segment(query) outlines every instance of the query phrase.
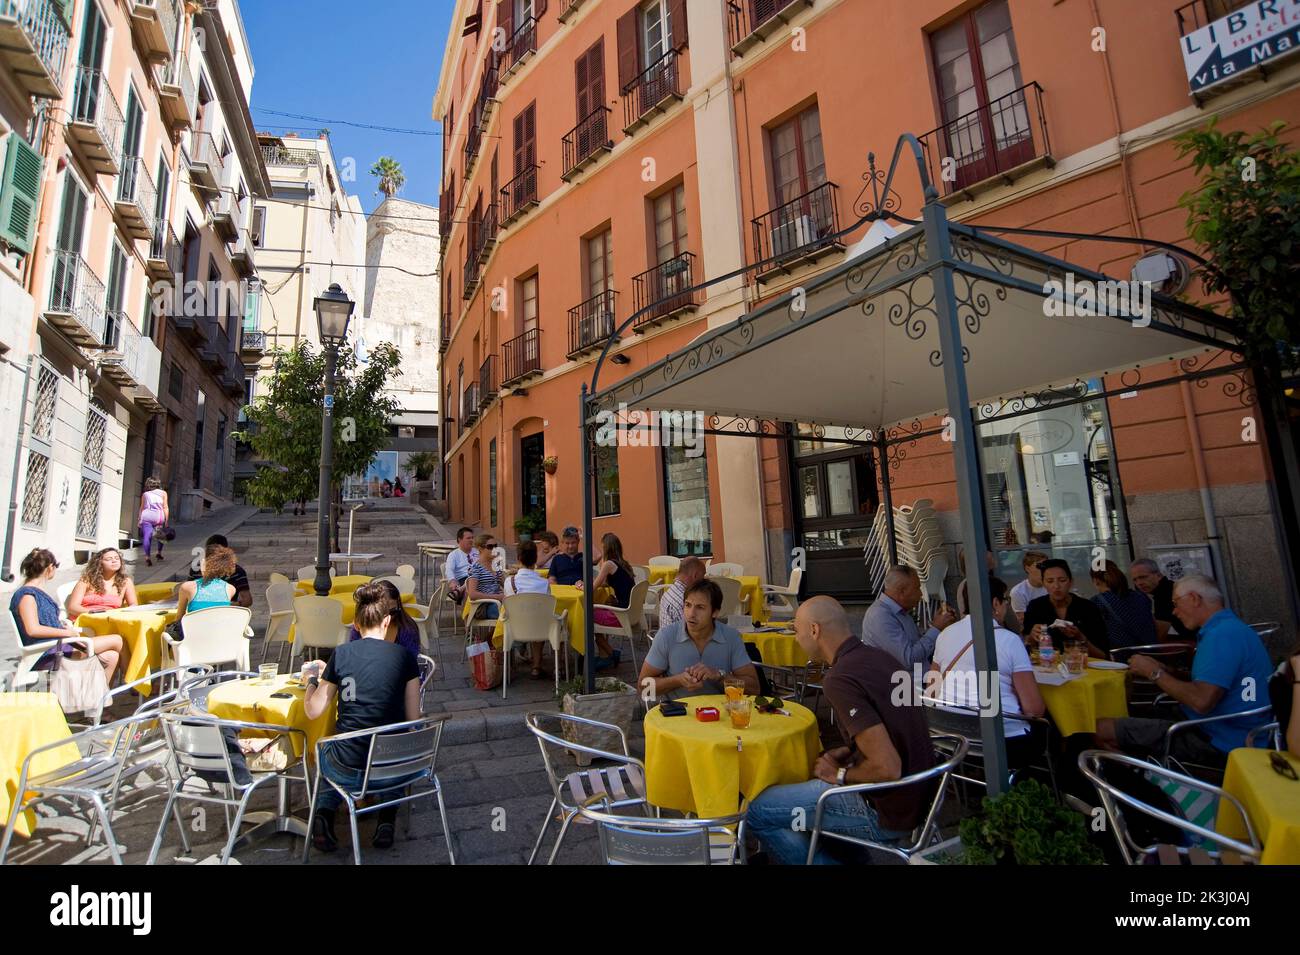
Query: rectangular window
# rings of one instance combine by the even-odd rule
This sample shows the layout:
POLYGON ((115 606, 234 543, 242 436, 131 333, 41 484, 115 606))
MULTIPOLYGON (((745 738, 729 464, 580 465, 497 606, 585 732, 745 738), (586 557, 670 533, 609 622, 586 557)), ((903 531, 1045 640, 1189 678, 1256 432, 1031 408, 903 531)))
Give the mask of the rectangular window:
POLYGON ((641 8, 642 50, 644 59, 640 66, 645 70, 661 59, 672 47, 671 16, 668 3, 663 0, 655 0, 641 8))
POLYGON ((595 492, 597 517, 617 515, 620 511, 618 447, 598 448, 596 452, 596 483, 595 492))
POLYGON ((656 264, 662 264, 687 251, 686 206, 684 192, 684 185, 680 184, 668 192, 658 197, 653 201, 656 250, 656 264))
POLYGON ((46 516, 47 486, 49 475, 49 458, 33 449, 29 449, 24 493, 22 523, 24 527, 34 529, 44 529, 46 516))
POLYGON ((498 524, 497 458, 497 442, 494 438, 489 445, 489 483, 490 515, 489 526, 494 527, 498 524))
POLYGON ((592 298, 611 290, 613 286, 612 247, 612 231, 608 229, 586 240, 587 253, 586 258, 588 284, 587 297, 592 298))
POLYGON ((168 392, 171 397, 177 401, 183 400, 184 388, 184 375, 182 370, 177 364, 173 363, 170 367, 168 381, 168 392))
POLYGON ((793 118, 773 128, 770 133, 771 158, 776 205, 782 205, 815 189, 826 181, 818 108, 814 105, 793 118))
POLYGON ((251 232, 252 241, 255 248, 260 248, 264 246, 267 240, 266 233, 266 221, 267 207, 262 205, 256 205, 253 210, 251 232))
POLYGON ((115 240, 110 250, 110 262, 106 295, 106 319, 102 342, 112 350, 120 346, 121 325, 127 320, 122 310, 126 283, 127 259, 126 255, 115 240))
POLYGON ((663 450, 666 522, 668 535, 668 555, 680 556, 712 553, 708 473, 706 456, 702 454, 694 457, 688 456, 684 447, 666 446, 663 450))
POLYGON ((538 325, 538 311, 539 277, 536 273, 520 282, 520 309, 521 333, 536 329, 538 325))

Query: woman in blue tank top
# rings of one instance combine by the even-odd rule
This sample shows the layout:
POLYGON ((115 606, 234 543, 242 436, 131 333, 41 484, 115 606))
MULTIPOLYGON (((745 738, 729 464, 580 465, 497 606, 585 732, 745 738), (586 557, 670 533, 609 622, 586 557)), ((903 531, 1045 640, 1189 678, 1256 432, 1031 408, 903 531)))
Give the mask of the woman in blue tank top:
POLYGON ((236 588, 225 579, 234 574, 236 565, 235 552, 230 548, 217 546, 209 549, 204 558, 201 579, 182 583, 178 590, 178 621, 187 613, 215 607, 230 606, 236 594, 236 588))

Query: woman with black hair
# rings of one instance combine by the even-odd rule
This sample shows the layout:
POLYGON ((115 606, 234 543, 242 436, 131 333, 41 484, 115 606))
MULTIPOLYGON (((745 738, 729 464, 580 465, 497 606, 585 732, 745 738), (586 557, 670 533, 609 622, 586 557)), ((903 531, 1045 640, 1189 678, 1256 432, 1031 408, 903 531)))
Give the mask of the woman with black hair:
POLYGON ((1073 576, 1068 562, 1060 559, 1050 559, 1039 564, 1043 585, 1049 593, 1030 601, 1026 608, 1022 630, 1027 644, 1031 649, 1038 645, 1044 630, 1051 628, 1054 644, 1059 651, 1063 648, 1064 639, 1085 640, 1088 645, 1089 656, 1107 659, 1110 644, 1105 623, 1100 611, 1093 603, 1073 592, 1073 576), (1056 626, 1057 620, 1065 623, 1056 626))

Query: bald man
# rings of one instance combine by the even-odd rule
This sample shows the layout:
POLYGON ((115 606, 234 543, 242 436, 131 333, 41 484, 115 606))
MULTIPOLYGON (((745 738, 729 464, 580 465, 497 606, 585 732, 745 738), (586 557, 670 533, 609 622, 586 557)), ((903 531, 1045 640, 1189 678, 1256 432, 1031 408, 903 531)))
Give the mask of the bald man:
MULTIPOLYGON (((902 665, 890 652, 863 643, 852 635, 843 607, 831 597, 817 596, 801 604, 794 620, 796 639, 811 661, 831 664, 823 680, 823 692, 832 705, 844 745, 819 755, 810 781, 767 788, 750 802, 746 822, 775 863, 805 864, 819 796, 831 787, 892 781, 931 768, 935 763, 923 708, 911 705, 896 706, 891 700, 902 665)), ((910 841, 911 832, 924 818, 934 790, 924 783, 882 793, 869 800, 854 791, 829 797, 821 823, 824 831, 837 832, 881 843, 910 841)), ((813 863, 837 863, 821 841, 813 863)))

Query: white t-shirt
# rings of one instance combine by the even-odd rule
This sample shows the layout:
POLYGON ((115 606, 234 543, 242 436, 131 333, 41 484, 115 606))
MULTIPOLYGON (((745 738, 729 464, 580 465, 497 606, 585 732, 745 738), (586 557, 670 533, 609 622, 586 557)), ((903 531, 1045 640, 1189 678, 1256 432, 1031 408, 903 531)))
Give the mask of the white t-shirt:
POLYGON ((521 568, 513 575, 513 585, 516 593, 550 593, 548 579, 543 577, 534 570, 526 568, 521 568))
MULTIPOLYGON (((968 645, 972 639, 971 619, 969 615, 942 630, 936 643, 933 658, 940 672, 948 670, 941 693, 942 700, 966 707, 980 707, 980 689, 976 683, 976 664, 974 647, 968 645), (949 665, 960 652, 961 656, 949 670, 949 665)), ((1012 673, 1032 672, 1032 663, 1020 637, 997 625, 994 631, 996 647, 1001 714, 1020 712, 1020 704, 1014 690, 1012 673)), ((1028 732, 1030 727, 1024 721, 1004 719, 1004 733, 1007 737, 1018 736, 1028 732)))
POLYGON ((1028 603, 1035 598, 1047 595, 1046 587, 1033 587, 1027 578, 1013 586, 1010 591, 1010 599, 1013 611, 1022 615, 1026 610, 1028 603))

